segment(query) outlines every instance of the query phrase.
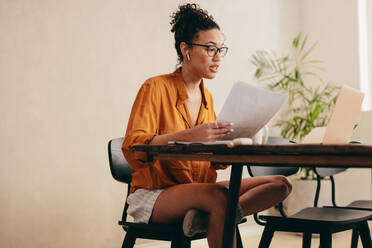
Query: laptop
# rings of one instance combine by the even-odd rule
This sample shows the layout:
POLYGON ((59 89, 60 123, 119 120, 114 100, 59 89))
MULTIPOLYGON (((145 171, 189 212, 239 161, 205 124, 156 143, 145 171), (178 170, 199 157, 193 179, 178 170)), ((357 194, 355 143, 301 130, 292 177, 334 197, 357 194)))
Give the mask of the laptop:
POLYGON ((310 143, 335 144, 348 144, 351 138, 354 127, 358 120, 364 96, 362 92, 346 85, 343 85, 340 90, 333 110, 330 118, 326 127, 315 128, 303 139, 301 143, 306 144, 310 143))

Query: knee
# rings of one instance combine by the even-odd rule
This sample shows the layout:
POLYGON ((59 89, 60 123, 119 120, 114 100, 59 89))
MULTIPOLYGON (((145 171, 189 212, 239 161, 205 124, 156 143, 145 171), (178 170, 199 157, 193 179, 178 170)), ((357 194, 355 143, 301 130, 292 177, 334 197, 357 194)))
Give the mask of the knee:
POLYGON ((211 207, 211 211, 217 212, 221 212, 221 214, 223 214, 227 205, 228 195, 228 190, 224 185, 218 184, 214 184, 211 190, 210 195, 212 199, 210 201, 211 207))
POLYGON ((287 197, 290 193, 292 190, 292 186, 290 182, 287 177, 279 175, 275 175, 277 176, 273 176, 272 181, 275 186, 274 186, 278 194, 282 195, 283 197, 287 197))

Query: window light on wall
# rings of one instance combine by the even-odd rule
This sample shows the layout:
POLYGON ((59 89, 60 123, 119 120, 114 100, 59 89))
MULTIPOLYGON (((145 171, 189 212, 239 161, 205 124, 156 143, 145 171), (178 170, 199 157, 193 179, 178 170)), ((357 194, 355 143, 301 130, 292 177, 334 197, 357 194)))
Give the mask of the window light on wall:
POLYGON ((363 103, 362 110, 372 110, 372 96, 371 75, 372 69, 371 71, 372 51, 372 47, 368 41, 371 40, 372 42, 372 25, 369 25, 372 20, 371 16, 372 14, 372 4, 367 0, 358 0, 358 15, 359 37, 359 54, 360 76, 360 90, 365 93, 365 97, 363 103))

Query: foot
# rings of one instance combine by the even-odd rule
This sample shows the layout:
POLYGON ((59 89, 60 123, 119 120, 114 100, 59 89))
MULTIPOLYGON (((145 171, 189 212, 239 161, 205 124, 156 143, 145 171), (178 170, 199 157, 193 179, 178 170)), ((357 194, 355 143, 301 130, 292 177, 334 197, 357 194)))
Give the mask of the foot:
POLYGON ((183 231, 185 236, 190 237, 191 237, 198 233, 206 233, 207 231, 208 224, 209 220, 209 215, 199 210, 195 209, 189 209, 185 215, 183 222, 183 231))

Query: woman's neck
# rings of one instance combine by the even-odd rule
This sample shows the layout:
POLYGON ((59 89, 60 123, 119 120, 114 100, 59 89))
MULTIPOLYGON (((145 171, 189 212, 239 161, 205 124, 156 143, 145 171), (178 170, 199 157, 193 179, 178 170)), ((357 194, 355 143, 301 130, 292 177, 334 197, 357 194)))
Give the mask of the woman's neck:
POLYGON ((200 86, 199 88, 202 79, 199 77, 195 77, 195 74, 194 74, 190 71, 188 67, 182 67, 181 73, 184 80, 187 91, 189 94, 190 95, 198 94, 200 90, 200 86))

